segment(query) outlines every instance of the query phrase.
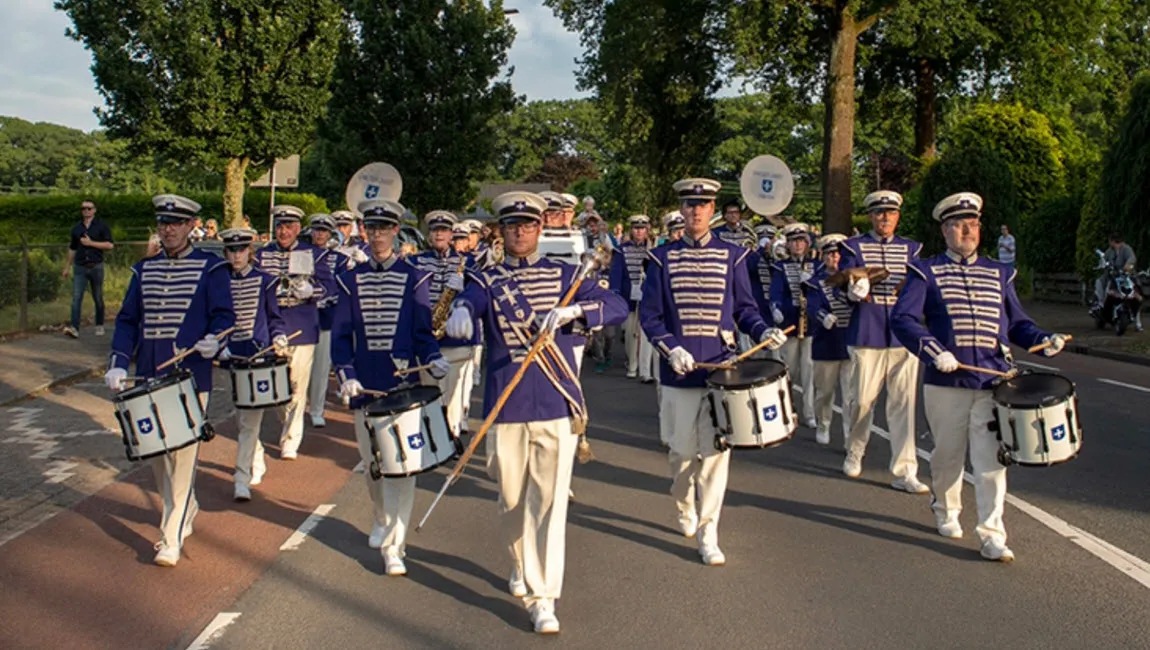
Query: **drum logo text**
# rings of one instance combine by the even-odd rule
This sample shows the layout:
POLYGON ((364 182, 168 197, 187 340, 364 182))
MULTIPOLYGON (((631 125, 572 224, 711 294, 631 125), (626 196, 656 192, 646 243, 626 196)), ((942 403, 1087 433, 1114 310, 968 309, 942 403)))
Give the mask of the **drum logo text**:
POLYGON ((1063 440, 1066 436, 1066 424, 1061 424, 1054 427, 1051 432, 1052 439, 1055 441, 1059 441, 1063 440))
POLYGON ((763 416, 766 421, 770 422, 777 418, 778 412, 777 406, 771 405, 773 406, 768 406, 763 409, 763 416))
POLYGON ((259 380, 256 384, 257 391, 261 393, 267 393, 270 387, 270 384, 268 380, 259 380))
POLYGON ((138 431, 142 434, 150 434, 153 430, 153 423, 151 418, 144 418, 137 421, 137 425, 138 431))
POLYGON ((425 444, 424 438, 421 432, 417 434, 409 435, 408 438, 408 442, 411 449, 416 450, 423 448, 425 444))

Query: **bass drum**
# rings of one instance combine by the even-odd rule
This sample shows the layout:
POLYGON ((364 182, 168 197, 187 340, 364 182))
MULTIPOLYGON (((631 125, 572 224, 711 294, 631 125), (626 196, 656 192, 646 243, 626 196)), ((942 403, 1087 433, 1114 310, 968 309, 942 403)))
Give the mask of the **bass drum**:
POLYGON ((798 424, 791 398, 788 368, 784 363, 769 359, 745 361, 732 368, 712 371, 706 380, 711 389, 709 396, 712 421, 718 432, 715 443, 717 449, 736 448, 769 448, 789 440, 796 432, 798 424))

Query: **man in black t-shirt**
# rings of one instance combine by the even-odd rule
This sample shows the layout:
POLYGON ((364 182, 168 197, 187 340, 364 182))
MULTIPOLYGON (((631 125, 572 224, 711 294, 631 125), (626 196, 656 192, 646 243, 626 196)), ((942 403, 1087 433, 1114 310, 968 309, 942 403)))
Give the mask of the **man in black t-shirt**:
POLYGON ((64 332, 74 338, 78 338, 82 299, 86 288, 90 285, 95 307, 95 334, 101 337, 104 333, 104 303, 103 294, 104 272, 104 253, 114 247, 111 230, 106 223, 96 217, 96 207, 92 201, 84 200, 81 205, 81 221, 73 227, 67 261, 62 274, 65 279, 71 274, 73 278, 73 289, 70 325, 65 327, 64 332))

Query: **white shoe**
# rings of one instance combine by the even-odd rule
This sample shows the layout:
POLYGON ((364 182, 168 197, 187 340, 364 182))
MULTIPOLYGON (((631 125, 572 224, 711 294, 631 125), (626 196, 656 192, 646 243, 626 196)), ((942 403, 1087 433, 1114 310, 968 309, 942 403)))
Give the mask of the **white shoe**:
POLYGON ((829 431, 818 430, 816 433, 816 442, 820 445, 829 445, 830 441, 830 436, 829 431))
POLYGON ((157 553, 154 559, 156 565, 167 567, 174 567, 178 563, 180 555, 180 549, 177 547, 172 547, 168 546, 162 542, 156 544, 157 553))
POLYGON ((251 500, 251 491, 249 486, 237 483, 234 487, 234 501, 245 502, 251 500))
POLYGON ((987 560, 1003 562, 1010 562, 1014 560, 1015 556, 1012 550, 1007 547, 1004 542, 994 539, 987 539, 982 543, 980 551, 981 556, 987 560))
POLYGON ((513 597, 522 598, 527 596, 528 591, 520 569, 517 566, 512 572, 509 579, 509 592, 513 597))
POLYGON ((894 480, 891 484, 892 488, 914 494, 924 494, 929 492, 929 487, 918 480, 916 476, 911 475, 904 477, 900 477, 894 480))
POLYGON ((862 459, 861 455, 854 454, 848 451, 847 456, 843 464, 843 472, 847 477, 856 478, 861 475, 862 467, 861 465, 862 459))
POLYGON ((630 379, 633 378, 637 378, 638 376, 637 370, 636 372, 629 372, 631 371, 627 372, 626 377, 630 379))
POLYGON ((313 428, 322 428, 327 424, 322 414, 320 415, 311 415, 310 417, 313 428))
POLYGON ((369 537, 368 544, 371 549, 378 549, 382 547, 385 530, 383 526, 376 524, 373 527, 369 537))
POLYGON ((540 634, 557 634, 560 630, 559 622, 554 612, 554 602, 550 599, 538 599, 528 604, 528 609, 530 613, 535 633, 540 634))
POLYGON ((265 472, 260 472, 258 473, 253 473, 253 475, 249 482, 249 486, 256 486, 260 485, 265 474, 265 472))
POLYGON ((381 552, 384 560, 386 574, 390 576, 401 576, 406 574, 407 570, 398 547, 388 547, 381 552))
POLYGON ((814 429, 817 427, 817 421, 813 418, 808 418, 803 421, 804 426, 814 429))
POLYGON ((94 332, 96 336, 104 336, 105 334, 105 328, 102 326, 96 326, 94 332))
POLYGON ((681 531, 685 537, 692 537, 696 535, 698 528, 698 518, 696 513, 692 512, 686 515, 680 513, 678 520, 678 524, 681 531))
POLYGON ((293 461, 298 458, 298 452, 294 451, 286 451, 281 453, 280 460, 293 461))
POLYGON ((724 565, 726 561, 725 556, 716 544, 699 543, 699 553, 704 564, 708 566, 719 566, 724 565))
POLYGON ((963 531, 957 517, 950 519, 945 519, 939 522, 937 526, 937 530, 941 536, 953 539, 960 539, 963 535, 963 531))

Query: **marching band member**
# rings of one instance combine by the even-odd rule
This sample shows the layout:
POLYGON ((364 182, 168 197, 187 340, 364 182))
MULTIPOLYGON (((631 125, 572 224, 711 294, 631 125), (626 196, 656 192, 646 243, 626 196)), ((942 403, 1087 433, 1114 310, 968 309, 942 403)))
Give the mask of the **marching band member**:
POLYGON ((356 219, 355 214, 347 210, 337 210, 330 215, 336 224, 337 229, 341 236, 342 242, 336 249, 341 255, 349 259, 349 265, 359 264, 367 261, 370 248, 367 244, 354 234, 356 226, 356 219))
POLYGON ((574 229, 575 209, 578 203, 578 199, 575 195, 568 193, 560 193, 563 205, 563 215, 564 229, 574 229))
MULTIPOLYGON (((747 258, 746 265, 752 292, 760 314, 765 321, 774 322, 771 313, 771 280, 773 259, 771 249, 772 238, 764 237, 759 238, 759 247, 751 252, 747 258)), ((740 332, 738 336, 740 350, 745 351, 755 346, 748 336, 740 332)), ((755 358, 764 358, 777 359, 778 353, 772 350, 761 350, 755 354, 755 358)))
POLYGON ((451 230, 451 245, 454 252, 461 255, 466 254, 471 251, 470 237, 472 230, 470 227, 462 223, 456 223, 451 230))
POLYGON ((1063 349, 1067 336, 1043 332, 1023 311, 1014 288, 1015 271, 1007 265, 978 255, 983 200, 976 194, 964 192, 946 197, 933 208, 933 217, 940 222, 947 248, 943 254, 911 263, 905 286, 890 317, 897 339, 925 363, 923 395, 928 422, 935 441, 931 462, 932 506, 940 535, 957 539, 963 535, 959 520, 965 456, 969 444, 979 521, 976 531, 980 541, 982 558, 994 561, 1011 562, 1015 555, 1007 545, 1003 517, 1006 488, 1006 469, 997 460, 999 445, 988 425, 994 419, 993 376, 960 369, 960 364, 1007 372, 1013 364, 1005 357, 1007 342, 1026 347, 1049 341, 1045 356, 1054 356, 1063 349), (920 323, 925 313, 926 328, 920 323))
MULTIPOLYGON (((813 277, 817 264, 810 259, 809 252, 811 240, 808 224, 797 222, 783 227, 783 234, 786 240, 787 256, 771 264, 771 282, 769 288, 771 313, 776 327, 785 328, 795 325, 796 331, 781 348, 781 356, 791 373, 792 381, 799 375, 796 385, 801 385, 803 393, 801 410, 803 425, 815 429, 814 406, 813 371, 811 357, 811 313, 805 302, 802 285, 813 277)), ((794 404, 801 402, 793 399, 794 404)))
MULTIPOLYGON (((469 256, 454 252, 450 246, 453 229, 458 220, 451 212, 436 210, 426 214, 424 220, 429 232, 429 250, 410 258, 411 264, 421 271, 429 275, 428 286, 429 301, 433 309, 437 308, 445 289, 453 291, 458 295, 464 288, 464 270, 474 265, 469 256)), ((434 382, 441 390, 447 410, 447 420, 454 433, 462 434, 468 431, 468 413, 473 385, 474 361, 474 347, 479 345, 478 337, 474 335, 466 339, 443 338, 439 340, 439 348, 442 355, 451 365, 447 374, 434 382)))
MULTIPOLYGON (((587 345, 590 347, 591 358, 595 363, 594 371, 598 374, 603 374, 611 364, 611 345, 617 334, 617 326, 610 325, 591 331, 587 345)), ((613 251, 616 247, 607 231, 604 223, 597 213, 590 213, 585 215, 581 222, 586 240, 587 251, 597 251, 600 247, 613 251)), ((611 273, 614 268, 614 258, 611 268, 594 272, 596 282, 602 279, 610 280, 611 273)))
MULTIPOLYGON (((573 429, 573 418, 579 417, 583 403, 581 388, 572 370, 575 364, 571 336, 556 335, 554 343, 563 358, 533 363, 498 415, 490 434, 494 436, 494 458, 489 458, 489 467, 498 477, 502 526, 514 568, 509 585, 512 594, 525 599, 536 633, 555 633, 560 630, 553 603, 561 596, 564 568, 566 518, 571 475, 578 438, 573 429), (560 370, 553 375, 547 364, 560 370)), ((578 267, 540 256, 537 249, 546 202, 536 194, 510 191, 495 198, 494 207, 504 239, 506 259, 495 267, 472 274, 466 289, 458 298, 447 324, 447 336, 465 339, 471 337, 476 319, 483 322, 489 356, 483 412, 489 412, 527 355, 538 319, 541 332, 568 333, 573 322, 580 319, 589 328, 621 322, 626 314, 626 304, 603 283, 581 282, 569 306, 556 306, 574 282, 578 267)))
POLYGON ((712 233, 724 242, 733 244, 737 246, 753 249, 757 240, 749 226, 742 222, 742 210, 741 203, 736 199, 729 199, 722 207, 723 224, 713 229, 712 233))
POLYGON ((280 438, 281 450, 280 457, 284 460, 295 460, 303 435, 303 417, 308 397, 312 365, 320 331, 319 308, 333 293, 333 281, 331 269, 323 258, 327 251, 298 240, 303 212, 300 208, 289 205, 279 205, 272 208, 275 233, 275 241, 260 249, 256 254, 257 266, 278 279, 277 298, 287 330, 303 332, 292 341, 287 353, 291 360, 292 400, 283 411, 283 427, 280 438))
MULTIPOLYGON (((235 357, 250 357, 274 343, 276 354, 285 355, 289 345, 276 297, 277 278, 255 268, 253 245, 257 235, 256 231, 244 228, 223 230, 219 235, 231 272, 230 290, 236 317, 236 328, 217 358, 225 366, 235 357)), ((260 484, 266 472, 263 446, 260 440, 260 431, 265 409, 237 409, 238 434, 234 478, 234 500, 248 502, 251 498, 251 487, 260 484)))
MULTIPOLYGON (((371 247, 371 258, 335 279, 341 296, 337 302, 332 335, 332 358, 340 384, 340 394, 355 412, 355 433, 362 460, 367 467, 373 459, 363 406, 372 401, 363 390, 389 391, 404 381, 394 375, 398 369, 406 369, 412 361, 434 364, 430 374, 437 379, 445 377, 450 365, 441 355, 430 325, 429 277, 398 256, 394 247, 404 206, 389 200, 371 200, 360 204, 357 210, 364 214, 365 232, 371 247)), ((373 479, 366 470, 364 475, 373 506, 374 524, 368 540, 370 548, 380 548, 387 575, 405 575, 405 541, 415 494, 416 477, 373 479)))
MULTIPOLYGON (((235 319, 229 285, 227 263, 214 254, 193 248, 188 240, 201 205, 178 195, 160 195, 153 198, 161 251, 134 264, 130 283, 117 318, 105 380, 110 390, 123 391, 129 365, 134 359, 137 376, 152 378, 176 371, 174 365, 159 372, 156 368, 192 346, 197 351, 179 364, 193 373, 196 389, 205 412, 212 385, 212 359, 219 353, 220 343, 216 335, 233 326, 235 319)), ((198 506, 193 487, 199 442, 149 460, 163 504, 160 541, 156 545, 155 564, 168 567, 177 565, 184 538, 191 533, 198 506)))
POLYGON ((663 221, 664 230, 666 234, 659 243, 660 246, 673 241, 678 241, 682 237, 685 227, 685 221, 682 216, 677 210, 664 216, 663 221))
POLYGON ((887 389, 886 405, 887 425, 890 433, 892 488, 915 494, 924 494, 930 489, 918 480, 915 435, 915 406, 919 361, 900 345, 890 327, 891 313, 897 299, 898 289, 905 279, 907 265, 918 259, 922 244, 893 234, 900 219, 901 195, 891 191, 878 191, 865 196, 864 202, 874 229, 869 233, 849 238, 842 247, 843 254, 840 265, 843 269, 883 267, 889 272, 889 277, 872 285, 865 276, 851 282, 846 291, 846 298, 854 304, 847 335, 847 342, 852 364, 852 381, 856 406, 852 419, 850 440, 842 470, 847 477, 855 478, 861 475, 862 461, 869 438, 874 406, 884 385, 887 389))
MULTIPOLYGON (((332 323, 334 316, 334 306, 339 294, 333 291, 327 298, 318 304, 319 314, 319 337, 312 365, 309 385, 308 408, 312 426, 317 428, 324 427, 326 423, 324 415, 329 378, 331 368, 330 345, 332 323)), ((333 278, 340 273, 353 267, 357 264, 342 253, 331 238, 337 227, 333 218, 326 214, 311 215, 309 220, 312 236, 312 243, 320 249, 323 262, 328 266, 333 278)))
POLYGON ((564 228, 564 202, 562 196, 558 193, 550 191, 545 191, 537 193, 546 203, 546 208, 543 214, 543 228, 549 230, 559 230, 564 228))
POLYGON ((786 336, 763 321, 753 300, 745 263, 749 250, 721 241, 708 229, 720 183, 711 179, 690 178, 675 183, 687 229, 682 239, 652 250, 640 310, 642 328, 660 354, 660 435, 668 446, 672 481, 671 493, 677 505, 679 526, 686 537, 695 536, 704 565, 723 565, 726 559, 718 545, 718 523, 727 482, 730 451, 718 451, 713 444, 716 432, 707 403, 706 371, 694 368, 696 361, 722 362, 733 356, 736 326, 759 341, 771 340, 774 347, 784 344, 786 336))
POLYGON ((625 347, 627 359, 627 378, 639 377, 644 384, 654 382, 654 369, 653 348, 640 326, 639 308, 643 293, 643 283, 646 272, 648 253, 651 248, 648 240, 649 232, 649 218, 645 215, 634 215, 629 220, 631 239, 619 246, 612 262, 610 285, 615 292, 629 300, 630 313, 624 325, 625 347))
POLYGON ((829 444, 836 382, 842 395, 842 420, 845 448, 849 436, 850 418, 854 402, 852 391, 850 358, 846 343, 846 334, 851 314, 851 305, 836 291, 827 284, 827 279, 838 270, 841 257, 840 248, 847 238, 843 234, 828 234, 819 239, 818 247, 822 252, 823 265, 804 286, 807 296, 809 312, 812 316, 813 340, 809 349, 813 367, 813 400, 816 423, 816 441, 823 446, 829 444))

